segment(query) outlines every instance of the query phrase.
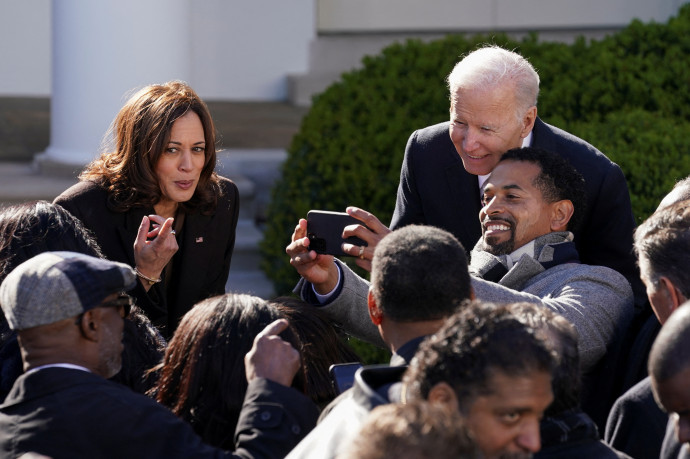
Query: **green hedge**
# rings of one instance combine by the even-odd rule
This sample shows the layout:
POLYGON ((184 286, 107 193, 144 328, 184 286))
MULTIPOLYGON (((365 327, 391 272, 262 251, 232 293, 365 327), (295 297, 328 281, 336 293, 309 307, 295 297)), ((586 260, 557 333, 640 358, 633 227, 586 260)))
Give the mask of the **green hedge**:
POLYGON ((639 221, 649 215, 676 180, 690 174, 689 152, 690 92, 690 5, 684 5, 676 16, 664 24, 635 21, 618 33, 596 42, 579 39, 572 45, 539 41, 535 34, 517 42, 502 35, 466 37, 453 35, 427 44, 414 40, 388 47, 377 56, 364 58, 362 69, 348 73, 316 98, 289 150, 280 181, 275 185, 267 215, 268 221, 262 246, 263 268, 280 294, 290 291, 298 279, 284 252, 297 220, 311 209, 344 210, 347 205, 356 205, 371 211, 386 223, 390 220, 394 206, 401 162, 408 137, 416 129, 448 119, 449 102, 445 79, 459 57, 483 44, 492 43, 515 50, 530 60, 541 76, 539 115, 547 122, 563 128, 591 142, 622 167, 629 184, 634 212, 639 221))

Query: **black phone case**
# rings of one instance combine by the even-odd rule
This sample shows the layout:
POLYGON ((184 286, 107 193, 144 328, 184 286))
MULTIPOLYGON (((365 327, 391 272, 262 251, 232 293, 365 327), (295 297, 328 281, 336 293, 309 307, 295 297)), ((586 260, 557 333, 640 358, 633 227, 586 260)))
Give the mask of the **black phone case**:
POLYGON ((346 213, 326 211, 313 210, 308 212, 307 217, 307 235, 310 240, 310 249, 314 250, 318 253, 332 255, 340 257, 350 255, 343 252, 341 247, 344 241, 355 245, 366 246, 366 242, 357 237, 342 238, 342 233, 345 226, 356 224, 364 225, 361 221, 354 218, 346 213))
POLYGON ((350 388, 353 384, 356 371, 363 366, 358 362, 351 362, 353 363, 334 364, 329 367, 329 371, 334 387, 339 394, 350 388))

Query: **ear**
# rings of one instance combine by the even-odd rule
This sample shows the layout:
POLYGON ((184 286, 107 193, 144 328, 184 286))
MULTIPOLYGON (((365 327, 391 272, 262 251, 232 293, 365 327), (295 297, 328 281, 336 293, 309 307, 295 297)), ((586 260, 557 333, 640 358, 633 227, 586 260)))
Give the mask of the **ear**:
POLYGON ((367 299, 369 315, 371 320, 374 325, 379 326, 381 323, 383 318, 383 314, 376 304, 372 290, 370 288, 367 299))
POLYGON ((574 212, 574 206, 570 200, 560 200, 551 204, 551 231, 566 231, 569 222, 574 212))
POLYGON ((439 382, 431 388, 428 397, 428 401, 431 403, 438 404, 447 408, 455 410, 459 410, 458 398, 452 387, 447 382, 439 382))
POLYGON ((524 138, 532 131, 537 115, 537 107, 532 105, 527 111, 524 116, 522 120, 522 124, 521 137, 524 138))
POLYGON ((100 332, 100 317, 98 307, 84 312, 79 323, 80 330, 83 337, 88 340, 96 342, 99 338, 100 332))
POLYGON ((686 301, 684 296, 668 277, 662 276, 659 280, 660 283, 667 292, 669 300, 670 300, 669 307, 670 308, 669 315, 675 311, 678 307, 686 301))

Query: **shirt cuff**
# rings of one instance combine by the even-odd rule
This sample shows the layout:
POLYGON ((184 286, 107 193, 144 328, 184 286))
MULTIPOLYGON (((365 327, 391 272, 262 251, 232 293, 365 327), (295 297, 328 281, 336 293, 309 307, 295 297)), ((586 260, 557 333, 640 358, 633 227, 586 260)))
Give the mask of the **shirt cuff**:
POLYGON ((319 294, 315 289, 312 283, 311 287, 316 299, 320 305, 327 303, 334 294, 339 290, 341 282, 342 277, 341 268, 336 262, 335 264, 338 269, 338 279, 335 287, 329 292, 325 294, 319 294))

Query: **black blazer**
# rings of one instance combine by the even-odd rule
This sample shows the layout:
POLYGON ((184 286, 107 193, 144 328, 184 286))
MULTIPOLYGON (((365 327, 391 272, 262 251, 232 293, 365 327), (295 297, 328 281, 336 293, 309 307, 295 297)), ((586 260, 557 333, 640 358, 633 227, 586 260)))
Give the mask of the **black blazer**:
MULTIPOLYGON (((391 230, 410 224, 425 224, 443 228, 456 236, 469 253, 481 236, 481 227, 479 222, 480 200, 477 176, 470 174, 466 171, 449 135, 449 121, 413 132, 408 141, 403 162, 395 209, 391 224, 391 230)), ((632 250, 634 221, 626 180, 620 168, 590 144, 564 131, 549 125, 537 118, 533 130, 532 146, 560 154, 568 160, 585 178, 587 197, 587 209, 580 229, 574 236, 582 263, 607 266, 623 274, 632 285, 637 304, 643 305, 646 300, 645 290, 641 282, 632 250)))
POLYGON ((253 380, 248 386, 239 420, 235 432, 235 453, 219 450, 203 443, 190 425, 150 398, 133 392, 125 386, 107 380, 97 375, 80 370, 61 368, 47 368, 22 375, 0 408, 0 457, 15 457, 31 451, 57 458, 220 458, 283 457, 314 427, 318 414, 317 408, 306 396, 291 388, 260 378, 253 380))
MULTIPOLYGON (((225 286, 229 273, 239 209, 239 195, 236 185, 228 179, 221 177, 220 181, 223 194, 218 200, 217 208, 212 215, 186 214, 182 232, 177 236, 180 249, 172 258, 175 267, 173 283, 170 287, 171 296, 167 295, 162 283, 154 285, 147 294, 140 282, 131 293, 137 298, 137 302, 154 324, 161 328, 165 336, 171 336, 181 317, 196 303, 209 297, 225 293, 225 286)), ((99 245, 108 259, 126 263, 134 267, 134 242, 143 217, 154 212, 153 208, 137 208, 124 212, 116 212, 107 205, 107 190, 89 181, 76 184, 57 197, 54 202, 62 206, 80 220, 93 232, 99 245)))

